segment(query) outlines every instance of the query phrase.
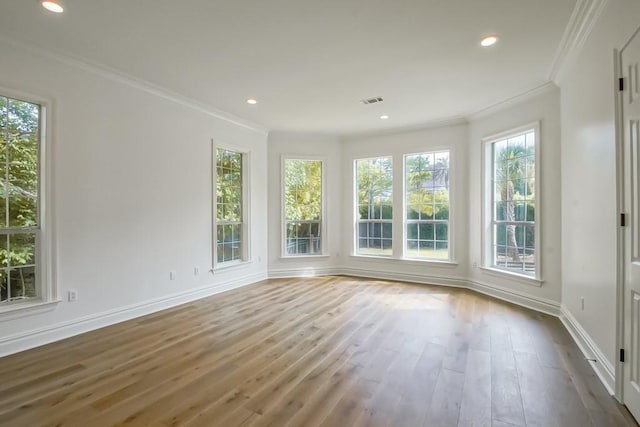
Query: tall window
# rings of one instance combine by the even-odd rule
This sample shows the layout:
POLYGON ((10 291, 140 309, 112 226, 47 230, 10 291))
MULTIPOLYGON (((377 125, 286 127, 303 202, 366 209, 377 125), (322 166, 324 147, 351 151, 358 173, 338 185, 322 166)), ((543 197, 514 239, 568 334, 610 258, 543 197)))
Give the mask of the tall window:
POLYGON ((491 201, 491 247, 485 248, 491 252, 488 258, 489 266, 532 276, 537 276, 536 235, 536 128, 531 128, 497 139, 491 140, 487 146, 491 177, 490 193, 491 201))
POLYGON ((0 96, 0 207, 1 211, 0 216, 0 303, 4 304, 41 297, 42 290, 38 284, 37 261, 39 257, 40 226, 39 207, 39 151, 42 115, 41 107, 36 104, 0 96))
POLYGON ((285 225, 284 254, 288 256, 321 254, 323 249, 322 240, 323 191, 323 164, 321 160, 285 159, 283 164, 284 184, 284 217, 285 225))
POLYGON ((239 152, 218 148, 216 152, 216 166, 217 171, 216 180, 217 197, 216 206, 216 260, 218 264, 243 260, 245 251, 244 212, 244 193, 243 189, 244 155, 239 152))
POLYGON ((365 255, 392 256, 392 231, 393 209, 393 171, 391 157, 379 157, 368 159, 360 159, 355 161, 356 179, 356 199, 357 203, 356 222, 357 235, 356 240, 356 254, 365 255))
POLYGON ((409 258, 449 260, 449 151, 442 151, 409 155, 404 156, 405 180, 406 232, 405 256, 409 258))

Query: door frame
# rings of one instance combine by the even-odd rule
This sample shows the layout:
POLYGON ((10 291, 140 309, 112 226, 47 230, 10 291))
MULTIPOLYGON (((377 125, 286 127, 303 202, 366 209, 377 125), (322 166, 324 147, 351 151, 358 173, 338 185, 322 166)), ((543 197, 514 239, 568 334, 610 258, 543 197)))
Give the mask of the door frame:
MULTIPOLYGON (((616 163, 617 189, 616 194, 617 217, 616 221, 617 225, 616 230, 617 251, 616 298, 616 349, 624 348, 625 316, 626 243, 625 228, 620 225, 620 214, 624 213, 628 215, 625 211, 626 194, 624 144, 624 129, 622 103, 623 97, 618 85, 618 81, 622 76, 622 60, 621 49, 614 49, 613 55, 614 69, 614 78, 613 87, 615 99, 614 105, 615 137, 616 163)), ((620 361, 618 356, 615 366, 615 392, 614 396, 620 403, 624 405, 624 363, 620 361)))
MULTIPOLYGON (((620 214, 625 214, 628 220, 629 212, 625 211, 626 196, 625 165, 624 148, 623 92, 619 90, 619 79, 624 77, 622 69, 622 52, 631 42, 636 37, 640 37, 640 27, 633 32, 620 49, 614 49, 613 55, 614 69, 614 76, 613 87, 615 104, 614 108, 616 163, 616 177, 617 183, 616 200, 618 216, 616 220, 617 225, 617 257, 616 300, 617 311, 616 316, 616 350, 625 348, 625 324, 626 250, 627 239, 626 234, 626 227, 621 226, 620 214)), ((614 396, 620 403, 624 405, 624 364, 618 356, 615 367, 615 392, 614 396)))

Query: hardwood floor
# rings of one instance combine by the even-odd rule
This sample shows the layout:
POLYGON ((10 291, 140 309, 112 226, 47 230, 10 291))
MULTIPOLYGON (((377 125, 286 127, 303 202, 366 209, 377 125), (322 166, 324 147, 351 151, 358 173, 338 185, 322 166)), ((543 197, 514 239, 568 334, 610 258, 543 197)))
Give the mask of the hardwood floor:
POLYGON ((0 359, 0 426, 103 426, 120 425, 189 426, 489 426, 599 427, 636 425, 630 415, 608 395, 558 319, 465 290, 396 282, 340 277, 270 280, 11 356, 0 359))

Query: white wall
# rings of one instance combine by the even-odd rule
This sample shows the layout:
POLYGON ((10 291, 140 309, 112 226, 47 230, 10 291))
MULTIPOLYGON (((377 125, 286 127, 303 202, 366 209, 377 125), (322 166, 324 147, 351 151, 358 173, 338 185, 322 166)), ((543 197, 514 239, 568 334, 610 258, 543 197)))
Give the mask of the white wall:
POLYGON ((267 222, 264 213, 267 208, 266 133, 237 125, 149 92, 96 69, 46 55, 0 39, 0 86, 52 100, 53 121, 52 137, 53 163, 53 187, 49 207, 53 208, 59 294, 63 300, 45 312, 10 319, 0 313, 0 355, 162 308, 167 306, 266 277, 267 253, 267 222), (251 202, 252 262, 233 271, 211 273, 212 215, 211 138, 251 150, 251 202), (69 289, 78 290, 79 302, 71 303, 64 300, 69 289), (177 280, 169 281, 169 270, 177 271, 177 280), (194 277, 194 266, 200 267, 200 276, 194 277))
MULTIPOLYGON (((343 259, 342 270, 351 274, 368 275, 375 277, 388 277, 421 282, 462 285, 467 275, 468 258, 467 247, 468 208, 467 199, 468 185, 467 162, 467 124, 453 124, 448 126, 444 126, 415 131, 344 139, 343 144, 343 200, 342 247, 343 259), (354 222, 353 161, 358 158, 364 158, 378 156, 394 156, 394 177, 402 172, 402 155, 440 149, 450 149, 450 184, 451 188, 450 231, 453 256, 451 264, 418 261, 371 258, 352 256, 354 251, 353 244, 354 222)), ((401 195, 402 186, 396 185, 393 191, 401 195)), ((402 211, 395 205, 394 216, 402 215, 402 211)), ((394 179, 394 184, 399 184, 402 180, 394 179)))
POLYGON ((602 15, 581 50, 568 60, 558 77, 561 89, 562 139, 562 195, 563 284, 562 295, 563 309, 578 322, 604 357, 610 371, 615 363, 616 351, 616 277, 617 223, 614 94, 615 83, 613 53, 615 48, 621 48, 640 24, 640 3, 636 0, 609 0, 602 15), (581 309, 580 297, 585 297, 585 309, 581 309))
POLYGON ((331 272, 338 263, 341 249, 342 198, 343 184, 342 177, 341 144, 338 138, 330 136, 271 132, 269 136, 268 146, 269 182, 269 210, 268 214, 269 234, 269 276, 274 277, 285 277, 295 275, 315 275, 331 272), (327 245, 324 256, 282 257, 282 161, 282 157, 309 157, 323 160, 325 168, 325 229, 327 233, 322 244, 327 245))
POLYGON ((559 304, 561 296, 561 252, 560 224, 561 212, 560 171, 560 130, 559 89, 554 85, 548 85, 529 98, 517 103, 500 106, 472 118, 469 124, 469 237, 468 243, 469 259, 472 265, 478 265, 470 269, 470 277, 473 281, 504 289, 515 294, 523 295, 553 304, 559 304), (481 214, 483 207, 481 196, 482 186, 482 176, 483 138, 539 121, 540 125, 540 176, 535 178, 539 181, 541 195, 537 195, 538 206, 536 214, 540 221, 541 233, 541 241, 537 243, 537 249, 540 253, 541 275, 543 282, 539 287, 531 284, 521 282, 508 275, 490 272, 482 269, 482 223, 481 214))

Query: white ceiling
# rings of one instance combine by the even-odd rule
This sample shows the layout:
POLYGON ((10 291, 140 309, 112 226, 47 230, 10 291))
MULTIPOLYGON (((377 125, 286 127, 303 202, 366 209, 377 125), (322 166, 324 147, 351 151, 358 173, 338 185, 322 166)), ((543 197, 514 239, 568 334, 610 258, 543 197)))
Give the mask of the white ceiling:
POLYGON ((72 54, 155 84, 274 130, 338 134, 342 135, 414 126, 465 116, 493 104, 546 83, 557 50, 576 0, 283 0, 64 0, 65 14, 55 16, 41 8, 36 0, 2 0, 0 7, 0 34, 54 51, 72 54), (480 48, 479 39, 487 33, 500 34, 500 43, 490 48, 480 48), (364 105, 358 100, 378 96, 385 97, 381 104, 364 105), (253 107, 245 103, 248 97, 255 97, 260 102, 253 107), (381 114, 391 115, 388 121, 379 120, 381 114))

